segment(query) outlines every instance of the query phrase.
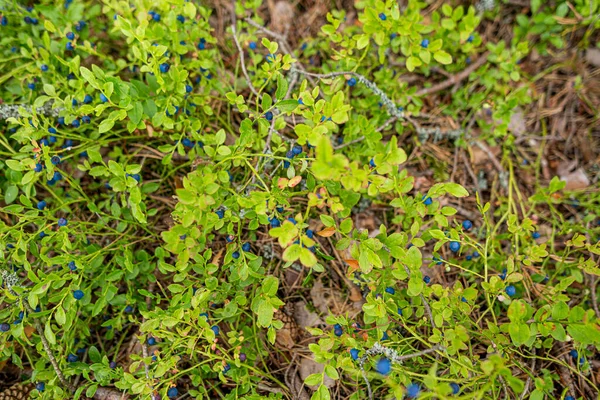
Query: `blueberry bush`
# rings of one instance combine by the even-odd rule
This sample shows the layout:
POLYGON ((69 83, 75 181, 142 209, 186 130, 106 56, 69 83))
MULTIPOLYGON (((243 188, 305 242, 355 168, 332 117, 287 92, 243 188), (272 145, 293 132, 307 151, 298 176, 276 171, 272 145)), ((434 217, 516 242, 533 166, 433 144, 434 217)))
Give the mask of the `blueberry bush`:
POLYGON ((593 0, 447 2, 372 0, 333 2, 190 1, 44 0, 34 3, 3 2, 0 11, 0 156, 0 274, 0 371, 7 379, 3 388, 24 380, 33 399, 112 398, 284 399, 467 398, 593 399, 600 390, 600 326, 596 288, 600 271, 598 165, 600 87, 597 80, 600 2, 593 0), (562 167, 564 160, 580 160, 575 173, 562 167))

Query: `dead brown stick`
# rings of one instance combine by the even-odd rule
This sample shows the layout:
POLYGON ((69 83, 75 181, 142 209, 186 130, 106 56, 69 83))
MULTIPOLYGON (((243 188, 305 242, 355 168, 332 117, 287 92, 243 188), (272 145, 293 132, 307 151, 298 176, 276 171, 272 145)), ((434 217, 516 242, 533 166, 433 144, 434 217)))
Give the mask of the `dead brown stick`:
POLYGON ((414 96, 422 96, 438 92, 454 85, 468 77, 469 75, 485 63, 490 52, 486 52, 479 57, 476 61, 462 71, 450 77, 446 80, 432 86, 428 88, 424 88, 416 92, 414 96))

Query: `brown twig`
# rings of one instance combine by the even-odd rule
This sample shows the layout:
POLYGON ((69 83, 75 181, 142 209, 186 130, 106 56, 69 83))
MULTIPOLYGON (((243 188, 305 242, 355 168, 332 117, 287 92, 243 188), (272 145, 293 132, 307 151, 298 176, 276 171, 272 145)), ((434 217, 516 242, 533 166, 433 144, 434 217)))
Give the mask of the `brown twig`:
POLYGON ((231 26, 233 38, 239 53, 240 57, 240 62, 242 71, 248 86, 254 95, 260 98, 259 94, 254 87, 247 72, 245 64, 244 56, 244 52, 237 38, 235 23, 235 20, 231 26))
POLYGON ((424 88, 416 92, 414 96, 422 96, 438 92, 456 84, 464 79, 481 66, 486 62, 489 52, 487 52, 482 55, 475 61, 461 72, 454 75, 444 81, 434 85, 428 88, 424 88))

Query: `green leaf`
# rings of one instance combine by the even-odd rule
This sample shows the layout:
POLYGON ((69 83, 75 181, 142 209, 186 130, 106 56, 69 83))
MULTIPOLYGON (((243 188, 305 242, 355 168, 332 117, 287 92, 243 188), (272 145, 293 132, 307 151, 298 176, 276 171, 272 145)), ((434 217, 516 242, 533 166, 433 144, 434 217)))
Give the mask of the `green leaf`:
POLYGON ((451 64, 452 62, 452 56, 446 52, 442 50, 440 50, 434 53, 434 59, 440 63, 446 65, 451 64))
POLYGON ((270 296, 275 296, 277 292, 278 288, 279 282, 277 278, 273 276, 267 276, 264 280, 262 284, 262 291, 265 295, 270 296))
POLYGON ((18 186, 13 185, 9 185, 5 191, 4 200, 6 204, 10 204, 15 200, 17 196, 19 191, 17 187, 18 186))
POLYGON ((271 325, 274 313, 273 307, 267 300, 262 300, 258 307, 258 313, 257 311, 258 321, 258 325, 262 327, 267 327, 271 325))
POLYGON ((102 358, 101 354, 98 349, 94 346, 90 346, 88 350, 88 355, 91 361, 95 363, 97 363, 101 362, 102 358))
POLYGON ((99 133, 103 133, 107 132, 113 127, 115 123, 114 121, 109 119, 104 119, 100 124, 98 128, 99 132, 99 133))
POLYGON ((63 325, 64 325, 66 321, 66 317, 64 309, 59 305, 56 310, 55 314, 55 318, 58 324, 62 326, 63 325))
POLYGON ((289 100, 284 100, 277 103, 277 108, 282 112, 290 112, 296 109, 298 105, 298 101, 293 99, 287 99, 289 100))
POLYGON ((52 345, 56 344, 56 339, 55 335, 52 330, 50 323, 50 322, 49 318, 46 322, 44 331, 44 335, 50 344, 52 345))
POLYGON ((315 373, 310 375, 305 378, 304 383, 308 386, 314 386, 319 384, 323 381, 323 377, 322 373, 315 373))
POLYGON ((311 267, 315 265, 317 263, 317 259, 315 255, 307 248, 303 247, 302 249, 301 247, 300 257, 300 261, 303 265, 307 267, 311 267))

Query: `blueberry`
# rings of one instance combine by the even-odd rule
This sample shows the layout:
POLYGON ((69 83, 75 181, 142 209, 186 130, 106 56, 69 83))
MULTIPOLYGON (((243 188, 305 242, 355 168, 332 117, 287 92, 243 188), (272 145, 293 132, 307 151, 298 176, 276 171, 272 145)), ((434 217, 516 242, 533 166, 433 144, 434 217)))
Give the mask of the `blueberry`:
POLYGON ((223 372, 224 374, 228 372, 231 368, 230 364, 226 364, 223 369, 223 372))
POLYGON ((124 310, 125 313, 129 313, 129 314, 133 313, 133 309, 134 310, 132 306, 131 305, 127 305, 124 310))
POLYGON ((516 293, 516 288, 512 285, 510 285, 506 287, 505 291, 506 293, 509 297, 513 297, 516 293))
POLYGON ((532 235, 531 235, 533 239, 539 239, 541 235, 540 234, 540 233, 536 231, 537 232, 533 232, 532 235))
POLYGON ((467 38, 467 42, 470 43, 472 43, 474 39, 474 37, 475 36, 471 35, 467 38))
POLYGON ((159 67, 161 73, 167 73, 169 71, 170 67, 171 66, 167 63, 161 63, 159 67))
POLYGON ((40 392, 41 392, 45 390, 45 383, 43 382, 39 382, 37 383, 35 388, 40 392))
POLYGON ((381 341, 388 340, 389 340, 389 337, 387 332, 385 331, 384 331, 381 338, 381 341))
POLYGON ((137 181, 139 183, 141 180, 141 175, 137 173, 132 175, 131 175, 133 179, 137 181))
POLYGON ((314 232, 312 230, 308 229, 306 232, 307 237, 312 239, 314 236, 314 232))
POLYGON ((300 98, 297 100, 299 105, 304 105, 303 100, 300 98))
POLYGON ((469 220, 464 220, 462 224, 463 229, 468 230, 470 230, 473 226, 472 222, 469 220))
POLYGON ((430 42, 429 39, 423 39, 421 43, 421 47, 426 48, 428 48, 430 42))
POLYGON ((200 50, 204 50, 206 47, 206 40, 203 38, 201 38, 197 46, 198 49, 200 50))
POLYGON ((287 220, 288 221, 295 225, 296 225, 297 221, 292 217, 288 217, 287 220))
POLYGON ((401 308, 398 308, 397 311, 398 315, 401 316, 403 315, 403 312, 401 308))
POLYGON ((273 113, 271 111, 267 111, 264 115, 267 121, 272 121, 273 117, 273 113))
POLYGON ((387 17, 385 13, 381 13, 380 12, 379 17, 382 21, 384 21, 388 18, 387 17))
POLYGON ((175 387, 170 387, 167 392, 167 396, 170 398, 176 398, 178 395, 178 389, 175 387))
POLYGON ((275 228, 281 226, 281 224, 278 218, 274 217, 272 218, 271 218, 269 222, 270 222, 271 227, 275 228))
POLYGON ((428 276, 424 276, 423 279, 423 281, 426 283, 424 284, 429 284, 431 280, 432 279, 428 276))
POLYGON ((39 163, 36 163, 34 169, 35 172, 41 172, 43 169, 43 165, 39 163))
POLYGON ((208 313, 204 312, 205 313, 201 313, 200 312, 199 317, 204 317, 207 322, 209 318, 209 317, 208 313))
POLYGON ((351 87, 355 86, 357 82, 356 78, 354 77, 352 77, 346 81, 347 85, 351 87))
POLYGON ((76 35, 72 32, 68 32, 66 35, 66 38, 69 40, 74 40, 75 36, 76 35))
POLYGON ((507 275, 507 270, 505 267, 502 271, 502 273, 498 276, 502 279, 500 280, 505 280, 507 275))
POLYGON ((74 49, 73 43, 71 42, 67 42, 65 47, 67 51, 73 51, 74 49))
POLYGON ((339 329, 337 328, 334 329, 334 334, 338 337, 342 336, 343 334, 343 329, 340 327, 339 329))
POLYGON ((80 31, 88 24, 85 21, 81 20, 80 20, 75 26, 76 31, 80 31))
POLYGON ((153 355, 151 359, 154 363, 155 362, 157 361, 157 356, 155 355, 153 355))
POLYGON ((109 364, 109 366, 111 369, 115 369, 117 367, 117 363, 115 361, 111 361, 109 364))
POLYGON ((242 362, 246 361, 247 357, 245 353, 240 353, 239 358, 240 361, 242 362))
POLYGON ((577 359, 578 357, 578 351, 574 349, 569 352, 570 355, 573 359, 577 359))
POLYGON ((24 18, 24 22, 28 24, 30 24, 32 21, 31 17, 27 16, 25 17, 24 18))
POLYGON ((377 361, 375 368, 377 372, 383 375, 387 375, 390 373, 391 369, 391 361, 387 358, 382 358, 377 361))
POLYGON ((471 261, 472 259, 472 255, 467 255, 466 258, 467 261, 471 261))
POLYGON ((185 87, 186 93, 191 93, 193 91, 193 87, 190 85, 186 85, 185 87))
POLYGON ((450 250, 455 253, 459 251, 461 246, 459 242, 455 241, 451 241, 449 245, 450 250))
POLYGON ((276 209, 277 212, 282 213, 284 212, 284 207, 282 206, 277 206, 276 209))
POLYGON ((408 385, 406 389, 407 389, 406 393, 409 398, 415 398, 419 395, 420 391, 421 390, 419 385, 414 383, 409 385, 408 385))
POLYGON ((38 210, 44 210, 44 209, 47 205, 46 201, 42 200, 38 202, 37 205, 38 210))
POLYGON ((59 218, 58 222, 58 226, 61 227, 66 226, 68 222, 65 218, 59 218))
POLYGON ((84 292, 80 290, 75 290, 73 293, 73 297, 77 300, 81 300, 84 296, 84 292))
POLYGON ((41 139, 40 142, 40 146, 49 146, 49 142, 48 140, 44 138, 45 139, 41 139))
POLYGON ((257 47, 257 43, 255 41, 251 41, 249 44, 249 48, 252 50, 255 50, 257 47))
POLYGON ((303 151, 303 149, 301 145, 295 144, 292 148, 292 150, 291 150, 294 155, 298 155, 302 153, 303 151))
POLYGON ((26 86, 31 90, 35 90, 35 83, 31 82, 33 83, 30 83, 26 86))
POLYGON ((465 60, 466 64, 471 64, 471 58, 469 57, 468 56, 465 60))
POLYGON ((63 125, 65 124, 65 120, 64 117, 58 117, 57 121, 59 125, 63 125))
POLYGON ((100 93, 99 97, 101 101, 101 102, 105 103, 108 102, 108 98, 102 93, 100 93))
POLYGON ((8 24, 8 20, 6 16, 2 16, 2 18, 0 20, 0 25, 5 26, 8 24))
POLYGON ((574 400, 576 399, 572 396, 569 395, 565 396, 564 400, 574 400))
POLYGON ((0 331, 5 332, 9 331, 10 329, 10 325, 6 323, 2 323, 1 325, 0 323, 0 331))
POLYGON ((183 138, 181 142, 184 146, 189 148, 193 147, 193 142, 188 138, 183 138))
POLYGON ((290 150, 286 152, 286 157, 290 159, 293 159, 295 157, 294 153, 290 150))
POLYGON ((394 293, 395 295, 395 289, 391 287, 387 287, 385 290, 385 292, 393 295, 394 293))
POLYGON ((70 261, 68 264, 68 269, 69 267, 70 271, 76 271, 77 269, 77 267, 74 261, 70 261))
POLYGON ((216 213, 219 218, 219 219, 223 219, 224 217, 224 210, 218 210, 214 213, 216 213))
POLYGON ((242 245, 242 250, 246 252, 249 252, 251 250, 251 246, 250 243, 247 242, 242 245))
POLYGON ((478 258, 480 255, 476 250, 473 254, 473 258, 478 258))
POLYGON ((373 158, 371 158, 369 162, 369 166, 372 168, 375 168, 376 166, 376 165, 373 158))
POLYGON ((393 33, 390 35, 390 39, 392 39, 392 40, 396 38, 398 35, 397 33, 393 33))
POLYGON ((178 15, 177 18, 178 21, 182 23, 186 22, 185 21, 185 17, 181 15, 178 15))
POLYGON ((161 18, 160 15, 161 14, 155 13, 152 15, 152 19, 157 22, 159 22, 161 18))
POLYGON ((352 359, 355 360, 357 360, 359 356, 359 350, 354 348, 350 350, 350 354, 352 359))
POLYGON ((468 302, 466 298, 465 297, 461 297, 461 302, 467 303, 468 302))
POLYGON ((151 346, 154 346, 156 343, 156 339, 153 337, 149 337, 147 340, 147 344, 151 346))
POLYGON ((82 122, 86 124, 90 123, 91 121, 91 117, 86 115, 82 117, 82 122))
POLYGON ((80 121, 77 119, 76 119, 72 121, 72 126, 75 128, 79 128, 80 126, 80 121))
POLYGON ((53 127, 49 127, 48 130, 48 132, 52 134, 56 134, 57 132, 55 128, 53 127))
POLYGON ((60 181, 63 178, 61 173, 57 171, 55 171, 53 175, 53 176, 52 180, 56 182, 60 181))
POLYGON ((88 94, 86 94, 83 101, 84 104, 88 104, 92 102, 93 100, 92 96, 88 94))
POLYGON ((69 363, 73 363, 78 361, 79 359, 76 355, 72 354, 70 354, 67 356, 67 360, 69 363))
POLYGON ((67 76, 68 81, 69 80, 71 80, 75 79, 75 75, 73 73, 69 73, 67 76))
POLYGON ((215 325, 211 327, 211 330, 214 332, 215 336, 218 336, 220 332, 220 330, 219 326, 215 325))
POLYGON ((53 165, 57 165, 61 163, 61 157, 57 155, 51 157, 51 162, 53 165))
POLYGON ((235 259, 238 259, 240 257, 240 253, 237 251, 236 251, 232 253, 232 257, 235 259))
POLYGON ((40 239, 45 238, 43 237, 47 236, 45 232, 43 231, 41 232, 40 232, 38 236, 39 236, 40 239))
POLYGON ((270 63, 275 60, 275 55, 273 54, 267 54, 265 57, 266 61, 269 63, 270 63))
POLYGON ((73 146, 73 141, 71 139, 66 139, 68 140, 65 140, 63 148, 64 147, 69 147, 73 146))
POLYGON ((40 68, 42 72, 47 72, 49 68, 48 65, 44 64, 43 63, 40 68))

